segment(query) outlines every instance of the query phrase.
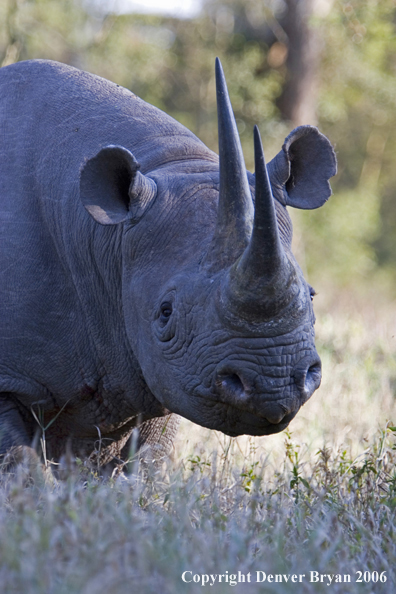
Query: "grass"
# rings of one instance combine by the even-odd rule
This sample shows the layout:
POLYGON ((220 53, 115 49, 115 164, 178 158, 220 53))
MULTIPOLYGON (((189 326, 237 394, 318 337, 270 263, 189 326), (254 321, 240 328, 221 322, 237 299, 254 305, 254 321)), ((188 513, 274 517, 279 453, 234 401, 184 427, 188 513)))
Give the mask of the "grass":
POLYGON ((396 365, 395 360, 396 343, 391 331, 395 313, 391 307, 378 320, 370 311, 350 314, 322 315, 318 333, 318 347, 324 363, 324 386, 301 411, 287 432, 267 438, 230 438, 183 422, 173 458, 158 468, 142 468, 139 474, 104 479, 78 462, 63 481, 50 480, 39 472, 32 478, 21 465, 13 475, 4 474, 0 480, 0 592, 111 594, 138 592, 167 594, 202 590, 202 580, 213 592, 228 592, 241 575, 252 580, 235 584, 235 592, 301 593, 322 592, 352 593, 393 592, 396 566, 396 429, 389 420, 395 418, 396 365), (310 581, 310 571, 333 576, 332 581, 310 581), (350 576, 350 583, 337 583, 337 577, 350 576), (304 575, 301 582, 291 582, 291 575, 304 575), (189 581, 194 575, 199 582, 184 583, 182 572, 189 581), (266 582, 256 583, 257 573, 262 579, 266 573, 266 582), (215 586, 210 586, 210 575, 216 576, 215 586))

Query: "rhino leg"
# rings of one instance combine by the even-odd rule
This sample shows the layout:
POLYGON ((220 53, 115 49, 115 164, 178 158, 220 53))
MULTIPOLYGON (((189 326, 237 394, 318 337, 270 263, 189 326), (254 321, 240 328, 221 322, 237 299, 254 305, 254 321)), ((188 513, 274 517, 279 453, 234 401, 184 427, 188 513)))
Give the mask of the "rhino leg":
POLYGON ((32 440, 27 433, 26 426, 18 408, 9 393, 0 393, 0 455, 3 455, 15 446, 30 446, 32 440))
MULTIPOLYGON (((151 463, 160 461, 171 454, 175 437, 177 433, 180 421, 180 417, 175 414, 170 414, 163 417, 159 417, 148 420, 139 425, 139 432, 137 444, 137 448, 140 460, 144 463, 151 463)), ((121 458, 126 461, 130 454, 132 436, 121 452, 121 458)))
POLYGON ((12 399, 12 395, 3 392, 0 396, 0 465, 1 471, 6 472, 14 471, 18 465, 23 465, 27 472, 27 476, 34 478, 43 478, 43 473, 40 457, 32 446, 32 440, 27 431, 25 423, 17 406, 12 399))
POLYGON ((175 414, 171 414, 164 417, 160 417, 152 419, 143 423, 139 428, 138 449, 140 456, 144 460, 158 460, 170 455, 173 448, 173 443, 179 427, 180 421, 180 417, 175 414))

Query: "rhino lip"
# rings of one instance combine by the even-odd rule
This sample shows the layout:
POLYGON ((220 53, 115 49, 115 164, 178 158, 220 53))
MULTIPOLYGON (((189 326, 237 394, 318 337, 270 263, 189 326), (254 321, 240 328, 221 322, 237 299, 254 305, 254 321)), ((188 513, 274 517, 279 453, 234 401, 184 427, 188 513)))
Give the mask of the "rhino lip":
POLYGON ((240 435, 265 436, 281 432, 287 427, 299 410, 293 411, 285 416, 280 423, 275 424, 270 422, 263 416, 249 412, 245 410, 239 409, 231 405, 226 405, 225 412, 221 425, 213 428, 221 430, 224 433, 232 437, 236 437, 240 435))
POLYGON ((232 427, 245 426, 256 429, 252 434, 247 430, 242 433, 257 435, 267 435, 284 430, 296 415, 302 403, 298 403, 290 413, 285 406, 278 402, 265 399, 263 402, 263 409, 253 408, 251 403, 248 397, 237 402, 232 402, 224 400, 210 390, 204 392, 195 390, 193 395, 205 401, 209 401, 215 405, 224 407, 226 414, 226 420, 224 424, 228 426, 228 430, 221 429, 223 433, 234 437, 241 434, 240 430, 235 431, 232 427), (267 418, 268 412, 268 407, 265 411, 265 405, 275 404, 283 409, 285 413, 282 417, 279 422, 272 422, 267 418))
POLYGON ((247 422, 241 423, 241 429, 236 430, 227 426, 220 429, 225 434, 231 437, 237 437, 241 435, 262 436, 266 436, 278 433, 286 429, 291 419, 289 421, 280 423, 275 425, 269 423, 265 425, 257 425, 247 422))
POLYGON ((267 435, 280 432, 286 428, 297 413, 298 409, 285 415, 279 423, 273 423, 260 414, 256 414, 230 406, 227 410, 227 424, 230 430, 224 432, 232 436, 236 436, 242 433, 238 428, 243 425, 245 428, 243 432, 247 434, 250 434, 249 427, 253 430, 253 435, 267 435), (237 431, 238 432, 234 432, 233 425, 237 431))

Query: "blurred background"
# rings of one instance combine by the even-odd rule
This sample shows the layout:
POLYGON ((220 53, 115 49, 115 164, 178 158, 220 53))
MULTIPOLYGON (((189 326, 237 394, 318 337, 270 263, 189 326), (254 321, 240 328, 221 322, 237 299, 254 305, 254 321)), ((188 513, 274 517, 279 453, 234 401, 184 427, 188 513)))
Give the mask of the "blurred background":
POLYGON ((259 124, 268 161, 279 151, 286 135, 299 124, 315 124, 329 137, 337 152, 339 171, 332 183, 334 195, 324 207, 314 211, 291 211, 295 230, 294 253, 316 292, 315 305, 318 316, 318 348, 324 363, 324 382, 320 392, 291 425, 303 436, 307 426, 322 439, 342 441, 348 433, 358 440, 395 413, 396 378, 395 347, 396 295, 396 93, 396 0, 205 0, 142 2, 94 0, 1 0, 0 5, 0 66, 32 58, 44 58, 64 62, 104 77, 126 87, 182 122, 217 153, 217 131, 214 70, 214 56, 220 56, 226 76, 248 168, 253 169, 252 125, 259 124))

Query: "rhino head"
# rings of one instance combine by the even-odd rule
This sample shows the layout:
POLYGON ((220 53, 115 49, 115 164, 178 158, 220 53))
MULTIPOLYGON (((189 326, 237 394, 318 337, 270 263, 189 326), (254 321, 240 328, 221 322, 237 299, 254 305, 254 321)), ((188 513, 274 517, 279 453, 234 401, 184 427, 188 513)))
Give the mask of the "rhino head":
POLYGON ((216 68, 219 139, 219 165, 198 155, 192 160, 177 161, 140 174, 135 156, 123 147, 107 147, 82 170, 81 195, 87 211, 101 224, 122 224, 122 306, 128 338, 150 391, 163 407, 205 427, 220 430, 229 435, 267 435, 283 430, 321 384, 321 362, 314 345, 313 290, 307 283, 291 251, 292 227, 286 206, 310 209, 320 207, 331 194, 328 179, 336 173, 336 159, 329 141, 315 128, 308 126, 297 128, 287 138, 280 152, 266 168, 259 130, 254 128, 255 176, 246 172, 241 146, 221 65, 217 60, 216 68), (92 179, 100 171, 112 171, 101 184, 100 197, 93 198, 92 179))

